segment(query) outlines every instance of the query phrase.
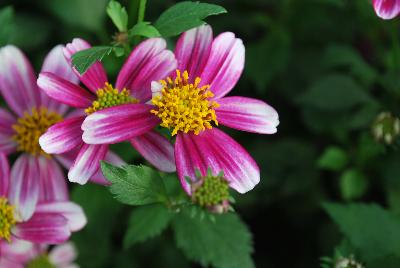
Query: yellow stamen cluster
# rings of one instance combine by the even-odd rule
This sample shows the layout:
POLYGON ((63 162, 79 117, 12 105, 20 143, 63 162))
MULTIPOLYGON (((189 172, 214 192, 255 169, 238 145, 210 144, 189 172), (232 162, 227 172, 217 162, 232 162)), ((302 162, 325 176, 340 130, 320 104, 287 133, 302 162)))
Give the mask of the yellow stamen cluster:
POLYGON ((212 128, 212 121, 218 126, 215 110, 219 105, 217 102, 209 100, 215 95, 209 90, 209 85, 199 87, 201 80, 198 76, 193 83, 189 83, 189 76, 187 71, 183 72, 182 77, 179 70, 177 70, 175 81, 168 77, 167 81, 163 80, 159 82, 163 85, 163 88, 160 95, 153 97, 152 103, 158 108, 150 111, 161 119, 161 126, 168 128, 172 130, 172 135, 176 135, 180 131, 187 133, 192 130, 197 135, 203 130, 212 128))
POLYGON ((12 126, 15 131, 15 134, 12 139, 18 143, 17 151, 26 152, 31 154, 35 156, 40 154, 47 155, 41 148, 39 144, 39 140, 40 136, 46 132, 49 127, 58 122, 62 120, 62 116, 54 112, 50 112, 45 108, 43 107, 39 109, 33 108, 32 109, 31 113, 25 112, 23 117, 20 117, 17 122, 17 123, 12 126))
POLYGON ((97 100, 93 101, 92 106, 85 109, 86 114, 90 114, 103 109, 123 104, 134 103, 140 102, 135 98, 131 96, 129 90, 125 89, 121 91, 115 89, 108 83, 106 83, 104 88, 97 90, 96 94, 97 96, 97 100))
POLYGON ((16 221, 14 217, 14 207, 8 204, 8 200, 4 197, 0 197, 0 242, 3 238, 4 239, 9 242, 11 241, 11 229, 16 223, 16 221))

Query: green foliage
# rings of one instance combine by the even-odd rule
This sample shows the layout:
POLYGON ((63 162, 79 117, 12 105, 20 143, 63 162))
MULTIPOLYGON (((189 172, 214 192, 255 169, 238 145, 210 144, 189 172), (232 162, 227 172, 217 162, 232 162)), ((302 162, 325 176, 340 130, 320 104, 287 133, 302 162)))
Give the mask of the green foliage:
POLYGON ((128 28, 128 15, 126 9, 118 2, 114 0, 111 0, 108 5, 106 10, 109 17, 110 17, 114 24, 120 32, 126 32, 128 28))
POLYGON ((186 2, 180 2, 171 7, 162 13, 153 25, 158 29, 162 36, 167 37, 174 36, 192 28, 199 26, 205 23, 203 20, 209 16, 222 14, 228 12, 222 7, 217 5, 197 2, 184 1, 186 2))
POLYGON ((388 258, 392 259, 400 257, 400 218, 397 216, 375 204, 356 204, 342 205, 330 203, 324 205, 324 208, 339 227, 341 231, 360 254, 363 261, 367 262, 367 268, 369 263, 373 263, 388 258))
POLYGON ((104 175, 112 184, 109 188, 111 192, 115 197, 116 199, 125 204, 132 205, 143 205, 157 203, 165 203, 168 199, 165 187, 163 183, 162 178, 158 172, 146 166, 141 166, 127 165, 120 168, 104 162, 102 162, 101 167, 104 175))
POLYGON ((334 171, 338 171, 343 169, 347 164, 349 160, 347 155, 345 151, 342 149, 338 147, 334 146, 331 146, 326 149, 325 150, 318 160, 318 165, 320 168, 334 171))
POLYGON ((110 54, 112 52, 113 48, 114 47, 106 46, 95 46, 88 49, 80 51, 76 53, 72 56, 72 63, 77 70, 80 74, 84 74, 95 62, 100 61, 106 56, 110 54))
POLYGON ((124 247, 129 247, 139 242, 147 241, 146 240, 160 234, 164 229, 166 229, 171 220, 173 215, 164 205, 158 204, 154 204, 152 205, 142 206, 134 209, 130 217, 128 226, 127 231, 124 238, 124 247))
POLYGON ((366 191, 368 187, 368 181, 364 174, 359 171, 360 170, 354 169, 349 169, 344 172, 340 178, 340 185, 341 193, 342 197, 346 200, 350 200, 359 198, 363 196, 363 195, 366 191))
POLYGON ((175 233, 175 237, 178 247, 183 250, 186 256, 190 259, 201 262, 204 266, 212 264, 216 268, 240 268, 255 267, 250 256, 252 252, 252 240, 250 232, 237 215, 232 213, 215 216, 215 221, 205 216, 202 220, 199 215, 193 217, 188 210, 184 210, 179 217, 175 217, 172 225, 175 233))
POLYGON ((0 9, 0 26, 1 24, 0 31, 0 47, 6 45, 9 41, 11 37, 12 33, 14 29, 14 11, 13 7, 9 6, 0 9))
POLYGON ((157 29, 148 22, 140 22, 132 27, 128 32, 130 37, 137 36, 141 36, 149 38, 161 36, 157 29))

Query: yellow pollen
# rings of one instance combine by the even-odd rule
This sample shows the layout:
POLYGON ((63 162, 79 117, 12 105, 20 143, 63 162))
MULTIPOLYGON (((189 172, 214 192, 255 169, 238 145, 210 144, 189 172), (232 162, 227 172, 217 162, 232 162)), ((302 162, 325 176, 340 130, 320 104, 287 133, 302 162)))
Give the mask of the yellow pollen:
POLYGON ((124 88, 122 91, 113 88, 109 83, 105 83, 105 87, 97 90, 96 94, 97 96, 97 100, 93 101, 92 106, 88 107, 85 111, 88 115, 97 111, 107 108, 130 103, 137 103, 140 101, 130 95, 130 91, 124 88))
POLYGON ((3 238, 4 239, 9 242, 11 242, 11 229, 16 223, 16 221, 14 217, 14 207, 8 204, 8 200, 4 197, 0 197, 0 242, 3 238))
POLYGON ((17 122, 17 123, 12 126, 15 131, 15 134, 12 139, 18 143, 17 151, 26 152, 31 154, 35 156, 40 154, 47 155, 41 148, 39 144, 39 140, 40 136, 46 132, 49 127, 58 122, 62 120, 62 116, 54 112, 50 112, 45 108, 43 107, 39 109, 33 108, 32 109, 31 113, 25 112, 23 117, 20 117, 17 122))
POLYGON ((210 100, 214 95, 209 89, 209 85, 199 87, 201 80, 198 76, 193 83, 189 83, 189 76, 187 71, 183 72, 182 77, 179 70, 176 70, 177 77, 173 81, 169 76, 165 82, 165 80, 159 81, 163 86, 160 95, 153 97, 152 102, 157 108, 150 111, 161 119, 161 126, 168 128, 172 130, 172 135, 176 135, 180 131, 187 133, 191 131, 197 135, 202 131, 212 128, 212 122, 218 125, 216 114, 214 108, 220 107, 217 102, 210 100))

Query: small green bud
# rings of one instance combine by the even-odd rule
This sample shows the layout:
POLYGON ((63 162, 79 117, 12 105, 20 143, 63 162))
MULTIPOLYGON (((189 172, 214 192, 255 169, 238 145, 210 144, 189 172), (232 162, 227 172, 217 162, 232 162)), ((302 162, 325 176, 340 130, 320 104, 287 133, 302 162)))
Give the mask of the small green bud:
POLYGON ((351 257, 345 258, 342 257, 337 260, 335 264, 335 268, 364 268, 364 266, 356 261, 353 256, 349 256, 351 257))
POLYGON ((375 121, 372 126, 372 132, 376 140, 380 142, 383 142, 389 145, 393 143, 400 135, 400 120, 399 118, 392 115, 391 113, 387 112, 381 112, 377 117, 375 121))

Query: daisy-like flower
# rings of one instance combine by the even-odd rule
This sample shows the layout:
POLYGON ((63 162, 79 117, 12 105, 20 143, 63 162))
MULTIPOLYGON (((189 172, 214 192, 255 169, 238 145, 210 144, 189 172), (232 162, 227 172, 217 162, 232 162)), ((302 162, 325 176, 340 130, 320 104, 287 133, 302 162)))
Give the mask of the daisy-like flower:
MULTIPOLYGON (((44 152, 39 146, 39 138, 52 124, 74 115, 66 113, 68 107, 53 101, 40 91, 36 84, 36 76, 30 63, 21 51, 14 46, 9 45, 0 49, 0 91, 12 112, 0 107, 0 152, 8 154, 16 152, 20 153, 11 172, 14 182, 12 191, 21 206, 27 208, 23 212, 24 217, 31 216, 38 201, 68 200, 68 194, 66 181, 58 160, 66 163, 67 156, 52 156, 44 152)), ((47 56, 42 67, 42 71, 57 73, 73 83, 77 83, 78 79, 71 70, 62 54, 62 46, 56 46, 47 56)))
POLYGON ((383 19, 390 19, 394 18, 398 16, 400 12, 400 0, 373 0, 373 4, 376 14, 383 19))
MULTIPOLYGON (((165 40, 158 38, 153 38, 143 42, 136 47, 127 60, 118 75, 115 88, 109 83, 104 69, 101 63, 97 62, 88 69, 85 74, 81 75, 74 69, 82 82, 88 90, 72 83, 53 73, 43 72, 39 75, 38 84, 48 96, 60 102, 79 109, 85 109, 86 115, 59 123, 50 128, 40 139, 40 143, 44 151, 48 153, 64 153, 81 145, 79 153, 68 174, 69 180, 83 184, 94 174, 99 170, 100 160, 104 159, 109 147, 108 144, 118 142, 103 138, 101 143, 94 145, 87 143, 82 145, 82 136, 81 125, 87 115, 96 114, 97 111, 103 111, 107 114, 98 119, 97 123, 102 126, 101 130, 97 129, 97 136, 107 137, 109 133, 120 133, 119 140, 129 140, 134 148, 147 160, 161 171, 172 172, 176 170, 173 159, 173 147, 165 137, 152 130, 159 122, 158 118, 147 116, 153 107, 147 103, 151 98, 150 81, 165 78, 176 66, 176 61, 171 51, 167 50, 165 40), (122 125, 115 125, 111 128, 106 127, 113 119, 109 114, 124 118, 122 125)), ((70 64, 72 55, 78 51, 90 48, 89 44, 81 39, 75 39, 65 47, 64 53, 67 60, 70 64)))
MULTIPOLYGON (((36 205, 24 202, 19 198, 21 194, 13 190, 20 181, 11 174, 7 158, 4 154, 0 154, 0 248, 4 250, 4 243, 13 243, 14 239, 18 239, 41 244, 59 244, 68 240, 72 232, 78 231, 84 227, 87 221, 82 209, 77 204, 67 201, 47 201, 41 202, 36 205)), ((28 187, 25 191, 30 191, 28 187)))
MULTIPOLYGON (((221 172, 231 187, 243 194, 250 190, 261 180, 258 166, 245 149, 230 137, 215 127, 219 124, 245 131, 266 134, 276 133, 279 122, 277 113, 273 108, 262 101, 245 97, 225 97, 235 85, 240 77, 244 67, 245 55, 245 49, 242 41, 229 32, 223 33, 213 39, 211 26, 203 26, 186 32, 179 39, 175 52, 178 63, 178 69, 175 76, 162 81, 152 83, 153 96, 152 100, 153 108, 146 115, 150 121, 152 117, 159 119, 161 126, 169 129, 176 138, 175 149, 175 159, 178 175, 183 186, 187 193, 191 194, 191 183, 185 178, 189 178, 194 182, 200 181, 196 173, 197 169, 203 177, 207 176, 208 168, 215 175, 221 172)), ((129 125, 127 121, 135 120, 132 115, 118 112, 118 110, 103 110, 88 116, 82 126, 84 131, 83 138, 85 142, 90 143, 116 142, 129 135, 129 125)))
POLYGON ((5 268, 22 268, 26 267, 31 268, 47 267, 62 268, 78 268, 79 266, 73 262, 77 259, 77 251, 73 243, 69 242, 51 248, 47 245, 37 244, 22 240, 15 239, 10 243, 2 243, 0 246, 0 267, 5 268))

